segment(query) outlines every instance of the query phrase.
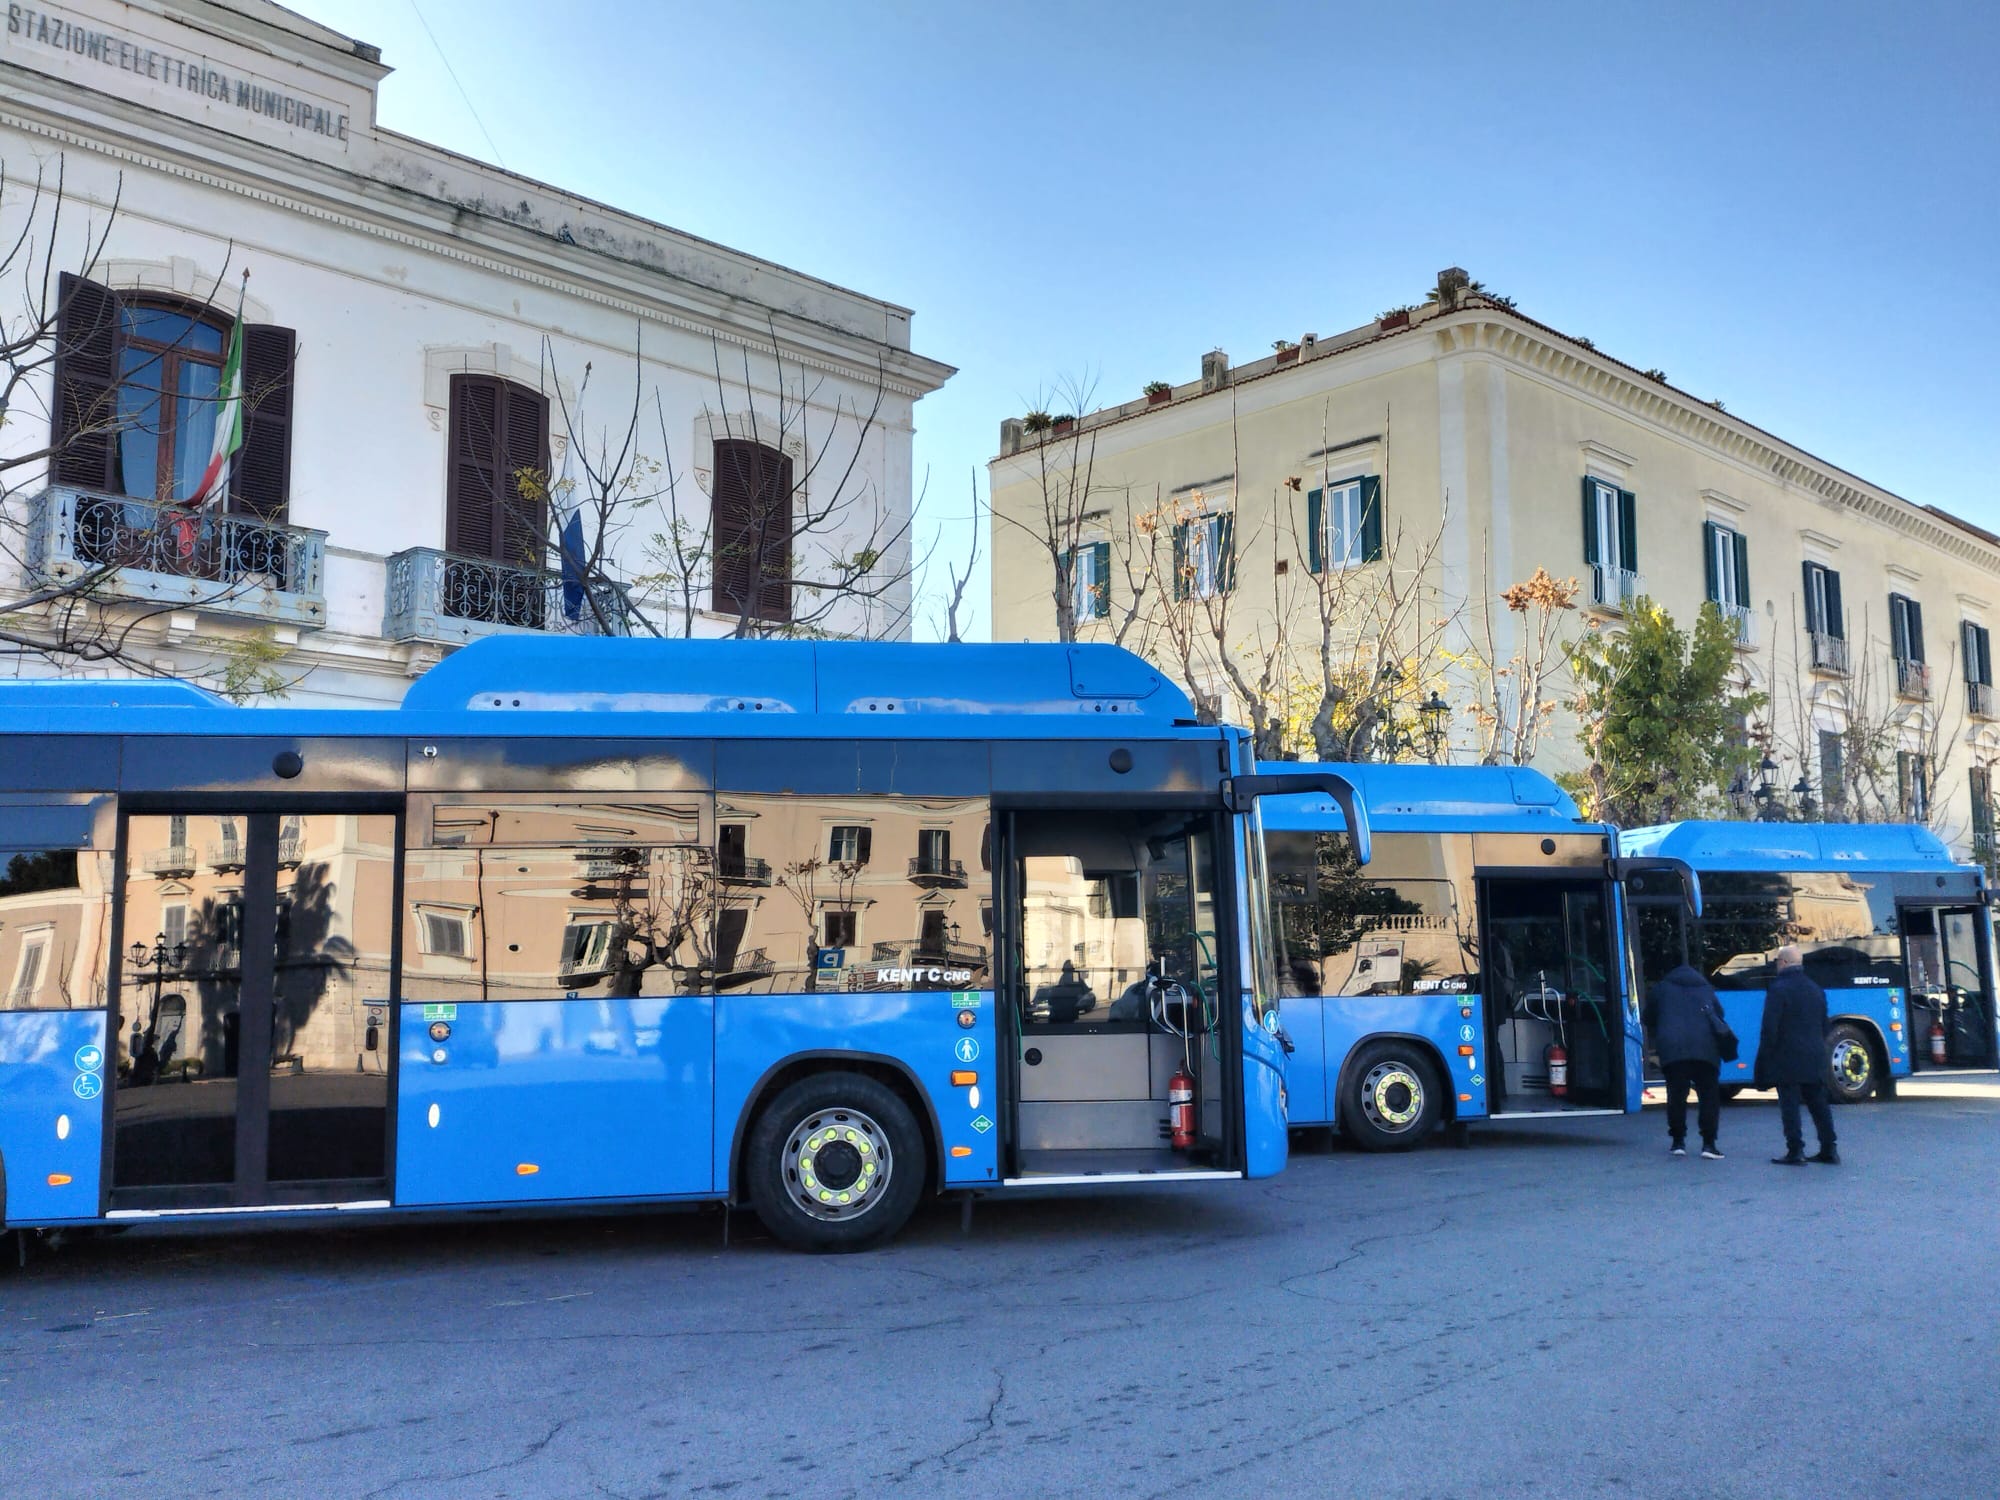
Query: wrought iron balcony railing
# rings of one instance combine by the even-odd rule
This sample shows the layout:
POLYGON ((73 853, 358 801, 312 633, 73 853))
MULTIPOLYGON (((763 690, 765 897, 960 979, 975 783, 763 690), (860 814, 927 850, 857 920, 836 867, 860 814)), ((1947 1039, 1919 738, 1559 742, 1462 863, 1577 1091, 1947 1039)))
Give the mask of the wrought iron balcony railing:
POLYGON ((963 860, 925 855, 920 855, 909 860, 908 878, 915 882, 944 886, 964 887, 967 883, 966 869, 963 860))
POLYGON ((1742 648, 1754 647, 1754 614, 1747 606, 1717 603, 1717 608, 1725 618, 1734 622, 1738 646, 1742 648))
POLYGON ((1599 607, 1620 611, 1644 591, 1644 579, 1635 571, 1594 563, 1591 567, 1592 579, 1592 601, 1599 607))
POLYGON ((1820 631, 1814 631, 1810 634, 1812 671, 1845 676, 1849 671, 1847 642, 1843 639, 1820 631))
POLYGON ((613 584, 599 582, 587 591, 577 585, 566 586, 557 571, 519 566, 427 548, 414 548, 392 555, 387 561, 384 637, 396 641, 432 640, 456 644, 494 633, 533 632, 579 635, 628 635, 632 606, 625 590, 613 584))
POLYGON ((717 877, 723 884, 758 886, 770 886, 773 879, 772 869, 767 860, 723 854, 717 860, 717 877))
POLYGON ((191 876, 198 867, 193 847, 183 844, 170 846, 147 854, 144 858, 144 870, 149 874, 162 877, 191 876))
POLYGON ((239 842, 224 842, 207 845, 204 855, 204 862, 216 871, 235 871, 244 868, 243 845, 239 842))
POLYGON ((1924 662, 1897 658, 1895 662, 1897 689, 1899 696, 1920 701, 1928 700, 1930 693, 1930 677, 1928 665, 1924 662))
POLYGON ((28 555, 30 571, 41 584, 70 584, 102 571, 91 592, 101 598, 136 600, 315 628, 327 619, 323 579, 325 533, 251 515, 188 511, 170 504, 52 485, 29 502, 28 555))

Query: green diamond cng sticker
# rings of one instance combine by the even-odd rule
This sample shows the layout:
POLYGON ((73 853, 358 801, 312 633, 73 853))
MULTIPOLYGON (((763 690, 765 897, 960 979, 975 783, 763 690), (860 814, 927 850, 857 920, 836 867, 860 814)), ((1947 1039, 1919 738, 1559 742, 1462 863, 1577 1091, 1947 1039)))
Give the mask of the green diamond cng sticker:
POLYGON ((971 1121, 971 1126, 977 1133, 984 1134, 993 1127, 993 1122, 982 1113, 971 1121))

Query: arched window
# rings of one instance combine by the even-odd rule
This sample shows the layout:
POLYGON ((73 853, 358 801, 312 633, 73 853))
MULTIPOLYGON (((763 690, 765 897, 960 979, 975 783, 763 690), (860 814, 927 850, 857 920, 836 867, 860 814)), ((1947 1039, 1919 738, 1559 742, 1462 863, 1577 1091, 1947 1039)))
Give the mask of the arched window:
MULTIPOLYGON (((54 482, 100 493, 153 501, 184 502, 196 493, 213 450, 231 319, 219 308, 185 299, 120 292, 65 273, 59 284, 56 354, 56 399, 51 438, 51 471, 54 482)), ((281 521, 288 512, 292 377, 297 338, 290 329, 257 323, 245 327, 242 363, 244 443, 231 462, 226 504, 229 510, 281 521)))

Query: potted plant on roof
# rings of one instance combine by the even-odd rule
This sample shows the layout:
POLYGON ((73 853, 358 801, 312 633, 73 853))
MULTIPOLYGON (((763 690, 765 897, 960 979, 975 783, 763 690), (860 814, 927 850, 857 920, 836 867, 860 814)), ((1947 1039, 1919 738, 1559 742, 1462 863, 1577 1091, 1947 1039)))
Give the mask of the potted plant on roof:
POLYGON ((1051 419, 1054 435, 1058 437, 1065 436, 1074 429, 1076 419, 1073 414, 1056 414, 1051 419))
POLYGON ((1417 310, 1414 305, 1404 304, 1384 311, 1378 317, 1378 331, 1385 332, 1408 326, 1412 313, 1417 310))
POLYGON ((1277 364, 1281 366, 1295 361, 1298 355, 1298 346, 1295 342, 1284 339, 1277 339, 1273 343, 1277 364))
POLYGON ((1172 398, 1172 386, 1168 383, 1157 379, 1146 383, 1143 389, 1149 405, 1160 405, 1172 398))

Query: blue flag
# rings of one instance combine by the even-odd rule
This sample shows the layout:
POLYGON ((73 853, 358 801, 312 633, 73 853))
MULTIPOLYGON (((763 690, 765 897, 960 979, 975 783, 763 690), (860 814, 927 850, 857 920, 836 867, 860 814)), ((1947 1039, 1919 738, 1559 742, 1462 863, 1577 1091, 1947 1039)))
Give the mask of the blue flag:
POLYGON ((580 506, 570 514, 560 533, 561 561, 561 576, 564 619, 573 623, 582 618, 585 588, 584 577, 587 554, 580 506))

